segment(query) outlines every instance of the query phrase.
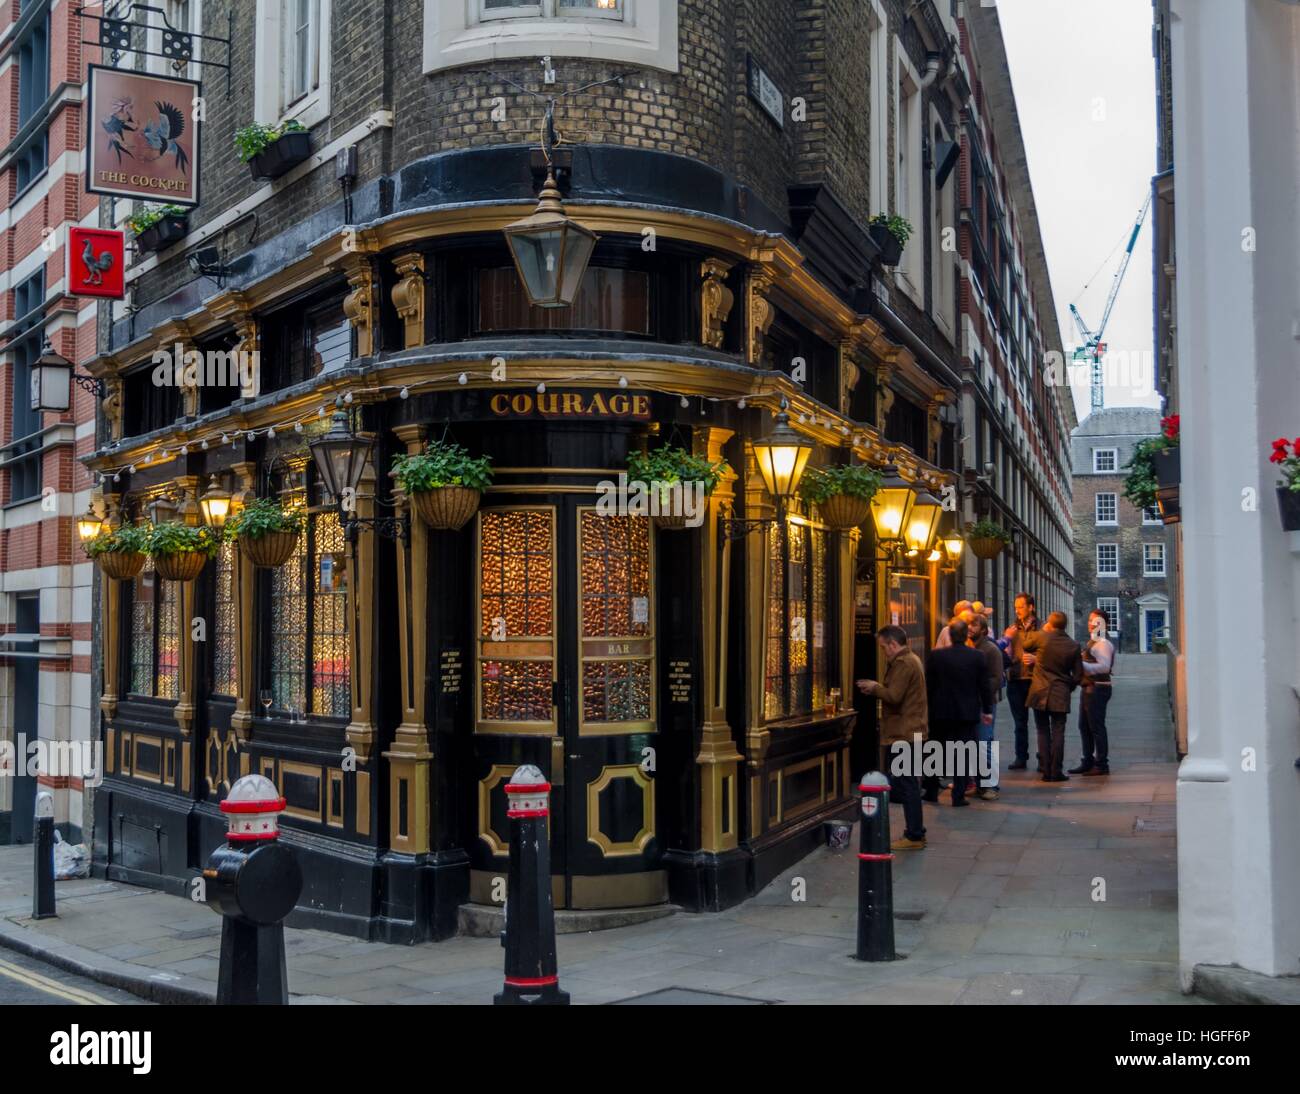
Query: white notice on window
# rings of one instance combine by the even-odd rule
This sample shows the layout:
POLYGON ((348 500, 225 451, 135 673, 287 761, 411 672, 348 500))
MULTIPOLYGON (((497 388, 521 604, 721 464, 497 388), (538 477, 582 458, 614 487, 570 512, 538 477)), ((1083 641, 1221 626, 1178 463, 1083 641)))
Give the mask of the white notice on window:
POLYGON ((633 597, 632 602, 632 622, 635 624, 644 624, 648 623, 649 610, 648 607, 648 597, 633 597))
POLYGON ((814 648, 824 648, 824 622, 819 620, 814 622, 814 648))

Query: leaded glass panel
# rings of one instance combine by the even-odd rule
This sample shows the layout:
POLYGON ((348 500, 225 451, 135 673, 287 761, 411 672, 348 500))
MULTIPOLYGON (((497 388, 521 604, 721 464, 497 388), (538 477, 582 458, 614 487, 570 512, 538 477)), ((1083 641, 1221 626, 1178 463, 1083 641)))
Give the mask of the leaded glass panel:
MULTIPOLYGON (((606 515, 594 510, 582 510, 579 520, 579 553, 582 638, 648 639, 651 635, 650 522, 648 517, 606 515)), ((648 721, 652 718, 652 672, 653 648, 646 641, 626 643, 629 656, 617 659, 585 658, 582 668, 583 721, 591 722, 625 722, 648 721)))
POLYGON ((783 718, 788 712, 786 691, 785 648, 785 539, 780 525, 775 522, 768 529, 769 565, 769 587, 767 597, 767 637, 765 661, 765 692, 764 713, 767 720, 783 718))
POLYGON ((156 579, 157 610, 156 619, 156 685, 154 695, 159 698, 174 700, 179 699, 179 666, 180 650, 178 582, 156 579))
POLYGON ((769 564, 769 587, 767 591, 767 639, 765 655, 765 718, 772 720, 821 710, 825 703, 829 687, 832 622, 828 574, 829 540, 827 531, 806 524, 790 522, 783 528, 775 522, 768 532, 769 564))
POLYGON ((234 547, 232 541, 224 540, 215 562, 215 582, 213 636, 213 654, 211 692, 218 695, 234 697, 236 693, 236 642, 233 557, 234 547))
POLYGON ((316 586, 312 611, 312 712, 329 717, 346 718, 351 714, 350 668, 348 637, 347 592, 344 567, 339 564, 345 557, 345 544, 341 526, 334 511, 313 516, 314 563, 311 575, 316 586))
POLYGON ((306 659, 308 608, 307 582, 308 552, 308 536, 300 536, 294 554, 285 564, 271 571, 270 588, 270 656, 269 677, 272 707, 278 711, 306 710, 306 659))
POLYGON ((128 691, 133 694, 151 696, 154 690, 155 648, 155 591, 161 582, 153 568, 153 560, 147 559, 144 569, 134 579, 131 601, 129 673, 128 691))

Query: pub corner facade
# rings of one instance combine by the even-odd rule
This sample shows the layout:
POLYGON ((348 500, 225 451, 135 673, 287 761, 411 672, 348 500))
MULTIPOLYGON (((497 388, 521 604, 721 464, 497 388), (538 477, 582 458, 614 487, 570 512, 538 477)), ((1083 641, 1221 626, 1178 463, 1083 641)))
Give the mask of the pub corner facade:
MULTIPOLYGON (((722 909, 751 895, 817 844, 825 821, 851 810, 853 779, 877 764, 874 705, 855 697, 854 679, 876 673, 874 630, 897 619, 924 650, 961 594, 984 597, 1007 619, 1013 593, 1036 582, 1040 607, 1068 606, 1068 389, 1051 387, 1038 363, 1061 347, 1041 248, 1023 161, 995 18, 964 3, 589 0, 257 3, 257 19, 229 21, 226 3, 191 7, 204 34, 230 41, 231 78, 204 71, 201 197, 177 243, 131 263, 127 303, 105 306, 98 355, 81 365, 106 386, 92 469, 100 515, 129 522, 165 496, 193 521, 214 483, 243 500, 275 494, 307 507, 309 528, 287 564, 262 570, 231 543, 192 581, 97 579, 106 777, 95 796, 94 869, 113 878, 182 892, 223 830, 217 803, 242 773, 267 775, 286 797, 283 837, 299 851, 307 882, 294 921, 381 940, 415 941, 455 934, 462 905, 500 903, 508 843, 504 784, 519 763, 536 763, 554 785, 551 837, 557 907, 722 909), (1015 534, 997 562, 881 550, 871 526, 833 532, 813 505, 770 497, 753 458, 783 400, 817 467, 856 461, 886 467, 945 501, 957 527, 988 514, 1015 534), (567 215, 600 237, 572 308, 531 308, 502 230, 532 212, 545 177, 546 101, 555 98, 552 159, 567 215), (668 442, 728 465, 698 528, 672 531, 598 506, 631 451, 668 442), (388 474, 393 458, 445 438, 492 458, 495 475, 474 518, 460 532, 434 531, 412 513, 388 474), (307 452, 339 402, 374 445, 347 536, 307 452), (237 127, 295 117, 310 131, 312 155, 273 183, 255 182, 232 148, 237 127), (235 385, 158 383, 157 361, 178 351, 257 362, 235 385), (876 213, 903 215, 915 231, 894 267, 867 227, 876 213), (981 41, 998 71, 981 84, 981 41)), ((103 223, 121 224, 132 202, 104 200, 103 223)))

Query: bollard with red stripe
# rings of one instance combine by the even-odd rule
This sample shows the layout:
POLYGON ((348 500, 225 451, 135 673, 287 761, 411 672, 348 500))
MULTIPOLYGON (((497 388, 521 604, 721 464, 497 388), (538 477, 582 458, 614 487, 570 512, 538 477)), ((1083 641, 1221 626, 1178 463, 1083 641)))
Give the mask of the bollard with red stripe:
POLYGON ((237 779, 219 808, 228 819, 227 843, 214 850, 203 873, 205 900, 223 919, 216 1003, 221 1004, 288 1004, 288 995, 283 920, 294 909, 303 887, 302 872, 293 850, 279 841, 278 818, 286 804, 273 782, 261 775, 253 774, 237 779))
POLYGON ((505 790, 509 802, 508 813, 511 823, 505 930, 502 942, 506 952, 504 989, 494 997, 494 1005, 568 1005, 571 997, 559 988, 549 854, 549 832, 548 828, 550 785, 536 765, 524 765, 517 768, 505 790))
POLYGON ((873 772, 863 776, 860 784, 862 807, 859 861, 857 947, 856 958, 863 961, 891 961, 896 959, 893 917, 892 867, 893 857, 889 827, 889 788, 887 776, 880 772, 873 772))

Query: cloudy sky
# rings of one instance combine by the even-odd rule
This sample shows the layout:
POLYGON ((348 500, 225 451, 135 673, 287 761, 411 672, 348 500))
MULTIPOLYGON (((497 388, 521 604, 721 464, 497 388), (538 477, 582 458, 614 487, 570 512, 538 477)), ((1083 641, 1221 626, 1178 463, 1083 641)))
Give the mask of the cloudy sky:
MULTIPOLYGON (((1090 327, 1097 325, 1125 244, 1149 188, 1155 157, 1155 111, 1150 0, 997 0, 1062 334, 1068 349, 1081 338, 1067 308, 1074 301, 1090 327)), ((1152 312, 1152 221, 1149 213, 1103 338, 1111 351, 1125 351, 1137 367, 1124 368, 1113 358, 1105 392, 1105 405, 1160 405, 1151 390, 1152 312)), ((1076 408, 1081 419, 1090 411, 1087 380, 1074 386, 1076 408)))

